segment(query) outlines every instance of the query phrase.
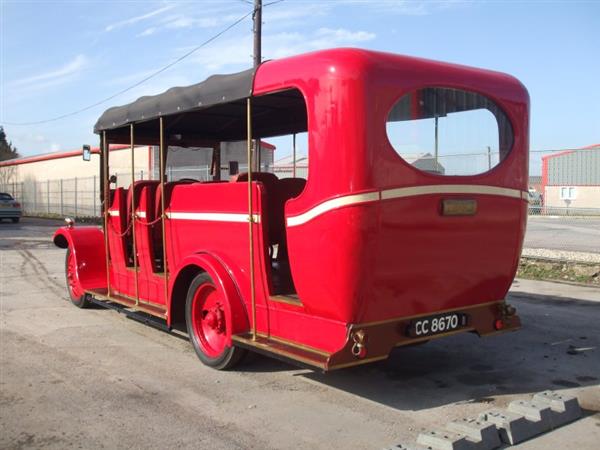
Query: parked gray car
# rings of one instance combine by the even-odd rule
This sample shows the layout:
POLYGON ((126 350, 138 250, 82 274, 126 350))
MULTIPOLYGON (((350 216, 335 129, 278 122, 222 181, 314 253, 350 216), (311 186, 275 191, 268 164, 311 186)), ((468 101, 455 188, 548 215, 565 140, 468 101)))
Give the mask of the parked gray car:
POLYGON ((0 220, 5 219, 11 219, 13 223, 18 223, 22 215, 22 211, 20 203, 15 200, 10 194, 0 192, 0 220))

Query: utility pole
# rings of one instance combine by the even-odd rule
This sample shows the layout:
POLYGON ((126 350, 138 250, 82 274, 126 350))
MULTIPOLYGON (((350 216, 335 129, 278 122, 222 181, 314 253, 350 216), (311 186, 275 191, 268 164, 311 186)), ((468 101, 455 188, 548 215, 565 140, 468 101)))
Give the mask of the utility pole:
MULTIPOLYGON (((254 0, 253 27, 254 44, 253 61, 253 66, 256 71, 262 60, 261 47, 262 23, 262 0, 254 0)), ((257 155, 255 164, 258 171, 261 171, 261 150, 260 139, 254 139, 254 147, 257 155)))
POLYGON ((255 69, 260 65, 262 57, 261 56, 261 45, 262 23, 262 0, 254 0, 253 27, 254 43, 253 64, 255 69))

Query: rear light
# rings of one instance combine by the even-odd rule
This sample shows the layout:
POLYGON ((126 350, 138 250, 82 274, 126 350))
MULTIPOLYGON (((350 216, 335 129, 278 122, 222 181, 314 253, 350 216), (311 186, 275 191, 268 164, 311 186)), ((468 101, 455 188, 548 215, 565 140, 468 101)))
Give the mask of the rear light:
POLYGON ((13 205, 13 207, 18 208, 22 207, 20 206, 22 205, 18 202, 15 202, 13 205))
POLYGON ((504 324, 503 320, 499 319, 497 319, 494 323, 494 327, 496 330, 500 330, 504 328, 504 324))

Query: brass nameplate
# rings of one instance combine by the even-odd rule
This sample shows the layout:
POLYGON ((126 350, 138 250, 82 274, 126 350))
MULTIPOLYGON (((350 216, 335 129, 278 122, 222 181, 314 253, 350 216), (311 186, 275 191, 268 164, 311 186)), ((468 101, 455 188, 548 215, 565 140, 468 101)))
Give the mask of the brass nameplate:
POLYGON ((447 216, 462 216, 475 215, 477 211, 477 201, 473 199, 443 199, 442 202, 442 215, 447 216))

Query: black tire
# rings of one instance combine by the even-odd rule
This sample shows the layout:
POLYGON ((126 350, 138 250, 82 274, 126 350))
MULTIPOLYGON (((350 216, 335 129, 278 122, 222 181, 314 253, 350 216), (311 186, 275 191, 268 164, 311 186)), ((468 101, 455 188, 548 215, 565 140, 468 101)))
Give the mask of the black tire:
POLYGON ((73 292, 69 278, 69 260, 71 253, 70 247, 68 248, 66 253, 65 260, 65 277, 68 295, 70 300, 72 304, 79 308, 87 308, 92 304, 89 300, 90 297, 89 294, 83 294, 79 296, 73 292))
POLYGON ((17 217, 15 218, 11 218, 12 222, 14 223, 18 223, 20 220, 21 219, 17 217))
MULTIPOLYGON (((197 317, 198 312, 192 311, 196 294, 199 289, 209 285, 217 290, 221 296, 224 302, 226 302, 225 298, 210 276, 206 273, 201 273, 194 278, 188 290, 186 301, 185 313, 187 330, 189 338, 198 357, 202 363, 212 368, 219 370, 227 370, 233 368, 243 359, 247 352, 246 350, 235 346, 225 346, 221 352, 215 355, 209 355, 203 348, 202 339, 196 332, 193 324, 194 320, 194 313, 197 317)), ((231 325, 226 323, 224 332, 231 336, 231 325)))

